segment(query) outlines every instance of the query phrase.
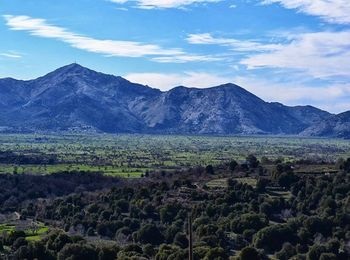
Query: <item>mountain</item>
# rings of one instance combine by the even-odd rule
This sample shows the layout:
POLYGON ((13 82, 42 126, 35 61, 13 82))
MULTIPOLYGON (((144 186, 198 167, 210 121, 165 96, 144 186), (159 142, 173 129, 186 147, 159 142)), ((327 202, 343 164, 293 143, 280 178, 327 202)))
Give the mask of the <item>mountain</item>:
POLYGON ((332 119, 336 116, 311 106, 289 107, 279 103, 268 103, 242 88, 232 83, 205 89, 189 88, 179 86, 165 92, 146 86, 130 82, 123 78, 97 72, 76 64, 71 64, 58 69, 44 76, 34 80, 22 81, 9 78, 0 79, 0 129, 8 131, 50 131, 85 130, 112 133, 156 133, 179 134, 264 134, 295 135, 300 134, 319 135, 312 130, 314 126, 332 119))
POLYGON ((138 84, 133 84, 122 78, 95 72, 76 64, 72 64, 61 68, 42 77, 34 80, 26 81, 17 81, 8 86, 9 79, 0 80, 0 100, 7 100, 5 105, 2 110, 0 122, 3 126, 17 129, 36 130, 66 130, 73 127, 80 128, 91 128, 105 132, 131 132, 144 131, 144 124, 127 107, 138 100, 149 99, 161 93, 159 90, 148 88, 138 84))
POLYGON ((330 117, 325 120, 312 125, 306 129, 300 135, 311 136, 333 137, 350 139, 350 111, 335 115, 334 115, 330 117))

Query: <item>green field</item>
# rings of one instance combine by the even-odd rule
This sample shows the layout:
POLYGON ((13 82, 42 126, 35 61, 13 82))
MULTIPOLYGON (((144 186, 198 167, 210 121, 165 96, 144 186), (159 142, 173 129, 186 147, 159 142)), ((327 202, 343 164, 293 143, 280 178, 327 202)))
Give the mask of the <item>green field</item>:
POLYGON ((35 224, 37 225, 37 226, 35 230, 31 229, 31 227, 27 226, 29 227, 18 229, 18 228, 16 224, 0 224, 0 235, 4 233, 10 233, 16 230, 22 230, 25 232, 27 241, 39 241, 49 230, 49 228, 42 223, 39 222, 35 224))
POLYGON ((57 157, 57 161, 53 164, 40 165, 11 163, 0 163, 0 173, 17 173, 48 174, 60 171, 98 171, 112 176, 137 177, 149 170, 171 170, 210 164, 217 165, 235 159, 242 162, 248 154, 255 154, 258 158, 263 156, 273 159, 282 157, 287 160, 302 159, 322 159, 326 161, 334 161, 337 157, 350 157, 350 141, 337 139, 314 139, 283 137, 267 137, 263 136, 249 137, 219 136, 215 137, 203 136, 142 135, 35 135, 2 134, 0 138, 0 152, 11 151, 19 155, 30 156, 40 156, 44 155, 57 157))
POLYGON ((0 234, 4 233, 5 232, 10 232, 14 230, 15 230, 15 225, 5 224, 0 224, 0 234))
POLYGON ((26 240, 29 241, 40 241, 44 235, 48 233, 49 229, 50 228, 44 225, 45 224, 40 224, 35 232, 33 232, 30 230, 26 230, 26 240))

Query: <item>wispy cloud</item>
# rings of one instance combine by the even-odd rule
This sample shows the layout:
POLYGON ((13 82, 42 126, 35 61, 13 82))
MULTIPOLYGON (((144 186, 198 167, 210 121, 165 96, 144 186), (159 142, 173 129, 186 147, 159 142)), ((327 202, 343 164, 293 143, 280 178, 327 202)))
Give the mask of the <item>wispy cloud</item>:
POLYGON ((208 61, 210 60, 208 56, 189 54, 178 48, 173 48, 167 49, 155 44, 146 44, 141 42, 118 40, 105 40, 97 39, 72 32, 65 28, 49 24, 46 20, 33 18, 28 16, 20 16, 4 15, 8 27, 12 30, 21 31, 26 31, 35 36, 55 39, 66 43, 75 48, 90 52, 102 54, 108 56, 133 57, 151 57, 152 61, 163 62, 174 62, 204 61, 208 61))
POLYGON ((181 50, 177 49, 165 49, 157 45, 145 44, 139 42, 112 40, 101 40, 81 35, 71 32, 67 29, 49 24, 43 19, 37 19, 26 16, 19 16, 5 15, 4 17, 11 30, 24 31, 28 31, 31 35, 49 38, 53 38, 67 43, 76 48, 86 50, 86 51, 98 53, 110 56, 139 57, 150 55, 180 55, 184 53, 181 50))
POLYGON ((170 8, 181 8, 194 4, 195 4, 216 3, 224 0, 109 0, 112 2, 119 4, 123 4, 128 2, 135 3, 137 8, 148 9, 153 9, 157 8, 161 9, 170 8))
POLYGON ((18 59, 22 58, 22 55, 20 53, 13 51, 7 51, 9 52, 4 52, 0 53, 0 56, 6 57, 7 58, 18 59))
POLYGON ((268 51, 277 50, 281 48, 281 44, 274 44, 264 43, 256 41, 250 40, 240 40, 232 38, 213 37, 210 33, 204 33, 200 34, 189 34, 186 40, 191 44, 214 45, 228 46, 231 50, 235 51, 246 52, 248 51, 253 52, 268 51))
POLYGON ((241 61, 241 64, 246 65, 249 69, 264 68, 268 68, 291 69, 301 71, 315 78, 344 77, 350 78, 350 31, 341 31, 337 32, 325 32, 303 33, 292 36, 292 40, 288 43, 283 45, 278 49, 263 53, 253 54, 241 61))
POLYGON ((213 37, 210 33, 196 34, 191 34, 187 36, 187 41, 192 44, 202 44, 224 46, 231 50, 234 54, 238 52, 242 57, 239 63, 245 66, 249 69, 259 69, 263 68, 278 69, 287 69, 305 73, 307 75, 316 78, 343 77, 350 78, 350 31, 327 31, 323 32, 293 33, 278 34, 278 43, 272 43, 254 40, 240 40, 232 38, 213 37))
POLYGON ((331 23, 346 24, 350 24, 350 1, 346 0, 262 0, 262 3, 265 4, 279 3, 286 8, 291 9, 296 9, 306 14, 320 17, 326 21, 331 23))

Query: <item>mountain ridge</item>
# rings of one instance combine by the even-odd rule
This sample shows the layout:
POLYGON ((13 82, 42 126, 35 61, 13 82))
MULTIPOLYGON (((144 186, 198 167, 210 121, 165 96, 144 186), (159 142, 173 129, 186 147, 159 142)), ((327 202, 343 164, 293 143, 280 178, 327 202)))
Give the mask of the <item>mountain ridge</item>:
MULTIPOLYGON (((195 134, 262 134, 316 136, 327 136, 338 137, 333 132, 339 129, 344 129, 338 124, 347 124, 349 116, 335 125, 330 122, 326 126, 336 128, 332 131, 322 131, 318 128, 325 125, 328 120, 338 120, 338 116, 311 106, 286 106, 277 102, 266 102, 254 94, 235 84, 229 83, 203 89, 178 86, 166 91, 131 82, 121 77, 94 71, 74 63, 57 69, 39 78, 25 81, 7 78, 0 79, 0 129, 10 129, 15 132, 28 131, 52 131, 91 130, 99 132, 114 133, 195 134)), ((348 133, 340 136, 347 137, 348 133)))

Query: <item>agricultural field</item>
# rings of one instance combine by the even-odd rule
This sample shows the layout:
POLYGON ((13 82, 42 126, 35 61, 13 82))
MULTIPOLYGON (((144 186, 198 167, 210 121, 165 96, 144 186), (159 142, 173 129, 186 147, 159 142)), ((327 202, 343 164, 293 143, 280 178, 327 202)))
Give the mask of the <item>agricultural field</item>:
POLYGON ((248 154, 254 154, 259 158, 266 157, 270 159, 283 158, 287 161, 303 159, 331 162, 340 157, 350 157, 350 141, 337 139, 314 139, 283 137, 266 137, 262 136, 250 137, 219 136, 215 137, 205 136, 176 136, 138 135, 36 135, 15 135, 9 134, 0 136, 0 173, 12 173, 49 174, 62 171, 81 171, 102 172, 110 176, 129 177, 139 177, 149 171, 167 171, 211 164, 218 165, 231 160, 243 161, 248 154))

